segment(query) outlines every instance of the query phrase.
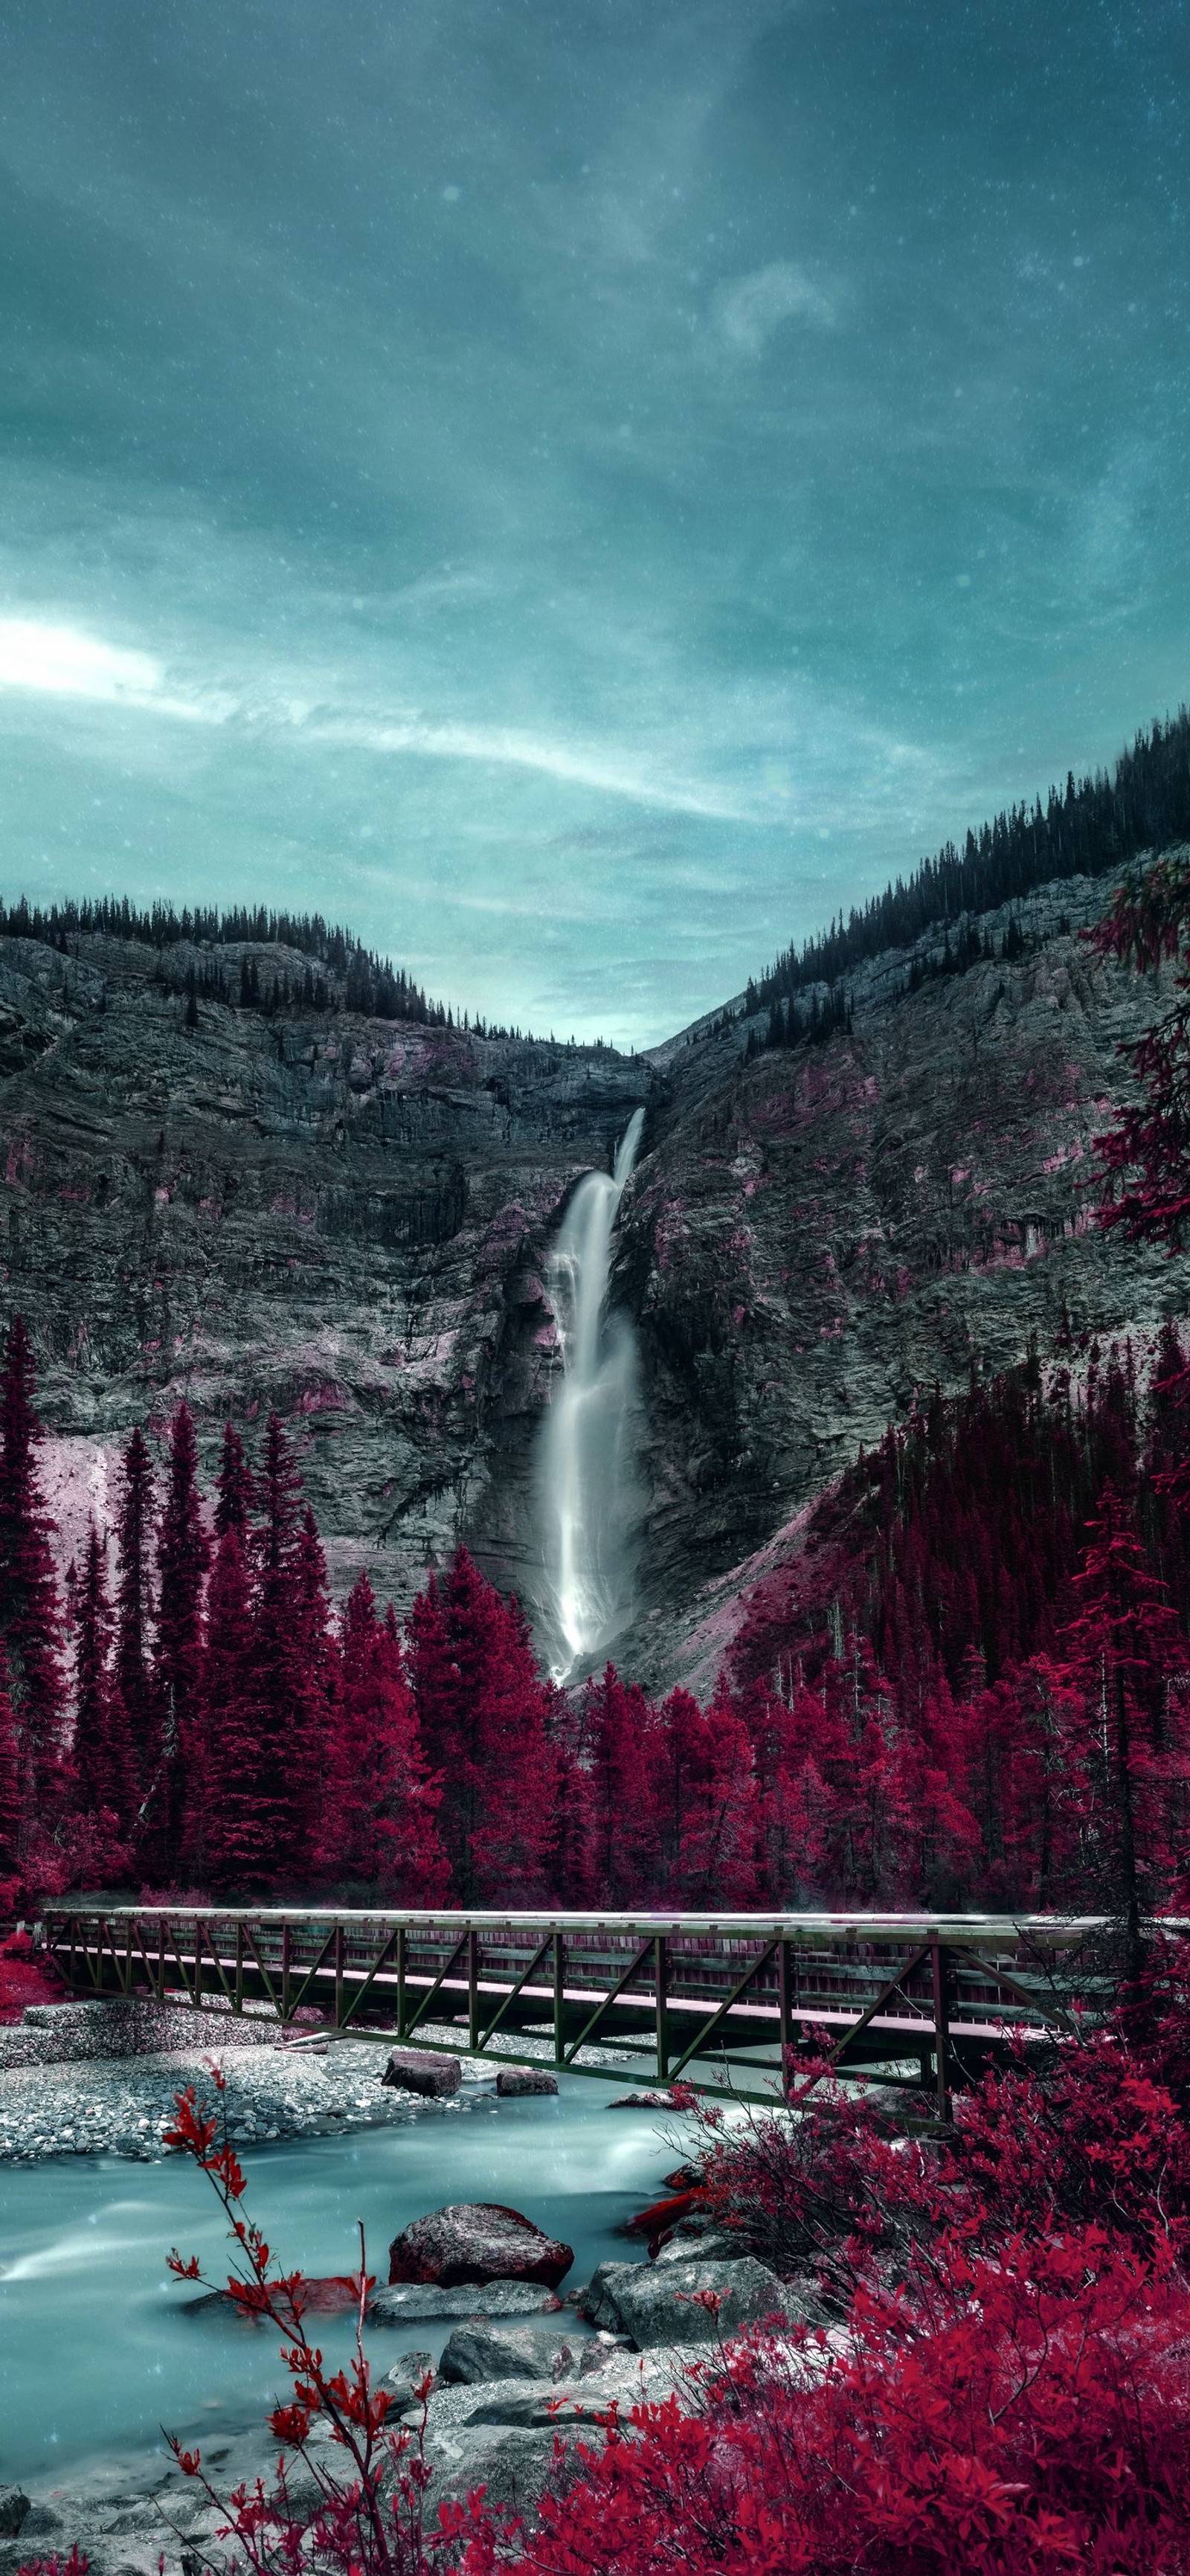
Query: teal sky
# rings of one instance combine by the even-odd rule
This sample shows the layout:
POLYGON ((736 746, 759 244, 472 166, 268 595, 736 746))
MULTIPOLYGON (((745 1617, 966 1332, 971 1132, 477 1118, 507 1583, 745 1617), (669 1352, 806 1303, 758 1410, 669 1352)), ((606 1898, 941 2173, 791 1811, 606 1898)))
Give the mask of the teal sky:
POLYGON ((94 891, 308 905, 346 920, 449 1001, 530 1026, 649 1044, 739 988, 773 953, 1003 801, 1101 759, 1189 689, 1187 16, 1181 0, 804 0, 10 0, 0 19, 0 886, 40 897, 94 891))

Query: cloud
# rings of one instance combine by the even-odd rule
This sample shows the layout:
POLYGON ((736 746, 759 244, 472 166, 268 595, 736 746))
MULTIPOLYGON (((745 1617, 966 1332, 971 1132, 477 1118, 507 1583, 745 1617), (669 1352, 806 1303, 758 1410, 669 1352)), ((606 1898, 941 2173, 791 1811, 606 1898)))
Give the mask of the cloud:
POLYGON ((647 807, 710 821, 748 821, 747 801, 706 781, 677 774, 665 765, 623 757, 617 749, 497 723, 428 718, 424 714, 348 713, 312 700, 290 676, 280 673, 256 688, 200 687, 179 679, 150 654, 118 646, 77 627, 24 617, 0 617, 0 688, 126 710, 200 726, 243 728, 258 736, 353 749, 376 755, 439 760, 521 770, 647 807))
POLYGON ((793 262, 772 262, 739 278, 726 282, 717 289, 713 302, 714 319, 721 334, 732 348, 749 357, 760 357, 772 333, 785 321, 798 319, 819 328, 831 328, 837 315, 834 301, 811 280, 803 268, 793 262))

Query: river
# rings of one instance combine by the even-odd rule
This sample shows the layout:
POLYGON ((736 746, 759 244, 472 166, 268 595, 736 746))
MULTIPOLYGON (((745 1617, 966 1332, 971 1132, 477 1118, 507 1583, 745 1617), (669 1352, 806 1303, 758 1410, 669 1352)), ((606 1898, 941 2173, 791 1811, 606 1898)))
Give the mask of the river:
MULTIPOLYGON (((164 2259, 172 2245, 196 2254, 217 2285, 228 2272, 223 2218, 209 2184, 189 2160, 173 2154, 159 2163, 138 2164, 110 2157, 66 2158, 0 2170, 0 2479, 41 2478, 158 2443, 163 2425, 187 2437, 250 2425, 284 2386, 273 2334, 226 2316, 185 2314, 195 2291, 172 2280, 164 2259)), ((657 2111, 611 2110, 603 2086, 563 2077, 559 2096, 503 2102, 478 2087, 445 2111, 429 2105, 406 2125, 244 2151, 249 2208, 285 2265, 319 2275, 347 2271, 358 2262, 357 2219, 366 2225, 369 2269, 384 2281, 390 2238, 426 2210, 459 2200, 511 2203, 576 2250, 564 2289, 585 2279, 598 2261, 634 2251, 619 2231, 628 2215, 656 2193, 676 2154, 660 2135, 657 2111)), ((451 2328, 416 2325, 372 2334, 369 2344, 382 2373, 405 2345, 438 2352, 451 2328)), ((346 2352, 347 2321, 323 2318, 317 2334, 325 2353, 346 2352)))

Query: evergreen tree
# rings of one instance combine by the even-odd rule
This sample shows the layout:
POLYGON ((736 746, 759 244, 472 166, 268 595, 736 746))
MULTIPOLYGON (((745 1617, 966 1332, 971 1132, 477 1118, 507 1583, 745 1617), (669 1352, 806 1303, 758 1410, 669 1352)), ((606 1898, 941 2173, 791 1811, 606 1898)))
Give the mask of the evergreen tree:
POLYGON ((22 1815, 20 1751, 17 1722, 8 1685, 7 1660, 4 1649, 0 1643, 0 1879, 16 1872, 19 1866, 22 1815))
POLYGON ((450 1870, 434 1822, 442 1791, 427 1778, 414 1699, 405 1672, 400 1635, 392 1611, 381 1621, 368 1575, 361 1572, 344 1607, 342 1618, 342 1693, 337 1725, 338 1783, 335 1862, 342 1872, 391 1899, 415 1905, 437 1902, 445 1892, 450 1870))
POLYGON ((61 1759, 65 1686, 57 1648, 60 1613, 49 1540, 52 1525, 44 1508, 34 1454, 41 1432, 34 1405, 34 1368, 24 1319, 17 1315, 10 1326, 0 1384, 0 1642, 6 1650, 9 1692, 16 1720, 23 1810, 30 1823, 43 1808, 61 1759))
POLYGON ((432 1579, 413 1605, 409 1623, 410 1664, 425 1756, 444 1784, 438 1824, 450 1863, 453 1885, 463 1903, 529 1902, 548 1884, 556 1766, 546 1731, 547 1694, 538 1673, 526 1624, 515 1600, 505 1602, 460 1547, 443 1582, 432 1579))
POLYGON ((186 1804, 199 1789, 202 1767, 200 1707, 203 1637, 203 1593, 210 1555, 197 1482, 197 1448, 192 1417, 183 1400, 170 1429, 168 1487, 157 1536, 157 1563, 159 1598, 154 1681, 167 1765, 167 1841, 170 1860, 179 1853, 184 1835, 186 1804))
POLYGON ((217 1891, 245 1894, 270 1882, 272 1864, 270 1813, 263 1771, 254 1632, 248 1565, 239 1532, 232 1523, 219 1538, 209 1587, 206 1642, 202 1673, 202 1730, 203 1768, 187 1809, 186 1859, 199 1878, 217 1891))
POLYGON ((301 1482, 291 1445, 277 1415, 267 1425, 259 1486, 260 1517, 254 1540, 257 1570, 254 1592, 255 1674, 259 1730, 259 1824, 262 1865, 274 1887, 309 1874, 314 1840, 318 1769, 326 1723, 326 1701, 319 1668, 325 1657, 325 1589, 318 1607, 321 1555, 314 1531, 317 1566, 312 1562, 308 1534, 303 1548, 301 1482))
POLYGON ((163 1830, 166 1807, 160 1703, 153 1683, 151 1551, 154 1513, 153 1473, 144 1433, 135 1426, 123 1452, 121 1489, 118 1506, 115 1674, 128 1719, 142 1795, 149 1808, 149 1832, 157 1836, 163 1830))
POLYGON ((127 1715, 111 1662, 112 1618, 108 1597, 105 1553, 92 1520, 78 1597, 75 1653, 73 1771, 75 1795, 81 1812, 119 1852, 117 1867, 127 1866, 129 1840, 136 1822, 139 1794, 127 1715))
POLYGON ((253 1481, 240 1436, 229 1420, 224 1428, 214 1521, 216 1538, 220 1538, 229 1527, 236 1530, 242 1545, 246 1548, 251 1517, 255 1501, 253 1481))

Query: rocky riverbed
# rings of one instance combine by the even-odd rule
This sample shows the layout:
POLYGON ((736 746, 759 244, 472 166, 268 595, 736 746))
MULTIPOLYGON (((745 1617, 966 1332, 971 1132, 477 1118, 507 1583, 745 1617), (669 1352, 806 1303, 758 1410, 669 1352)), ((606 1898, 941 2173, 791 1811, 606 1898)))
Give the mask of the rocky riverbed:
MULTIPOLYGON (((579 2286, 506 2279, 440 2284, 406 2279, 372 2293, 365 2331, 370 2360, 411 2436, 421 2435, 432 2471, 429 2508, 485 2484, 492 2500, 530 2514, 548 2479, 574 2474, 576 2441, 597 2442, 608 2415, 680 2390, 691 2405, 719 2335, 776 2313, 796 2318, 808 2309, 760 2265, 706 2239, 677 2237, 656 2261, 602 2261, 579 2286)), ((463 2060, 459 2089, 441 2100, 420 2100, 384 2080, 389 2052, 367 2040, 285 2045, 275 2023, 159 2005, 35 2006, 19 2029, 0 2034, 0 2157, 16 2162, 105 2154, 160 2161, 175 2093, 186 2080, 209 2085, 212 2060, 222 2067, 230 2135, 243 2146, 385 2125, 466 2118, 495 2106, 493 2064, 463 2060)), ((218 2537, 222 2513, 160 2446, 0 2487, 0 2576, 36 2559, 84 2549, 94 2576, 157 2576, 189 2576, 226 2553, 218 2537)), ((245 2479, 275 2479, 278 2453, 259 2411, 236 2419, 224 2400, 220 2419, 202 2439, 203 2463, 221 2499, 245 2479)), ((342 2460, 316 2439, 309 2459, 291 2458, 286 2472, 294 2506, 312 2510, 318 2475, 342 2460)), ((210 2371, 220 2379, 218 2301, 193 2302, 215 2311, 210 2371)), ((536 2177, 526 2161, 523 2196, 532 2213, 536 2177)), ((95 2367, 119 2368, 116 2348, 95 2357, 95 2367)))
MULTIPOLYGON (((426 2519, 433 2522, 438 2504, 485 2488, 490 2501, 532 2517, 543 2490, 566 2483, 579 2470, 578 2445, 597 2446, 612 2415, 627 2424, 633 2407, 679 2395, 685 2407, 697 2407, 704 2371, 715 2364, 719 2337, 764 2319, 772 2322, 794 2367, 799 2366, 782 2330, 813 2310, 756 2261, 703 2257, 689 2244, 676 2247, 673 2260, 605 2264, 565 2305, 508 2322, 510 2284, 478 2285, 435 2370, 429 2354, 406 2343, 388 2362, 384 2326, 368 2338, 374 2370, 396 2399, 396 2418, 432 2468, 426 2519)), ((185 2576, 226 2557, 226 2512, 171 2460, 158 2454, 94 2470, 69 2482, 0 2489, 0 2576, 9 2576, 34 2557, 84 2548, 93 2576, 185 2576)), ((272 2491, 281 2455, 261 2426, 217 2434, 202 2450, 202 2465, 219 2500, 260 2476, 272 2491)), ((316 2433, 304 2455, 285 2456, 286 2493, 298 2516, 316 2509, 320 2478, 342 2476, 342 2455, 316 2433)), ((401 2323, 414 2326, 416 2302, 411 2298, 401 2323)), ((426 2311, 437 2317, 436 2294, 429 2289, 426 2311)), ((451 2293, 460 2312, 467 2299, 451 2293)))

